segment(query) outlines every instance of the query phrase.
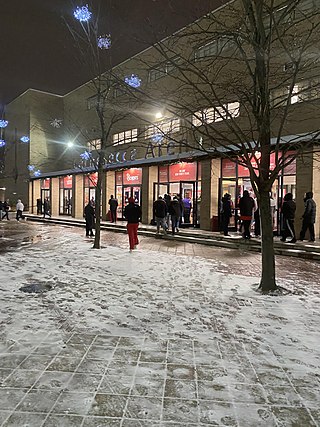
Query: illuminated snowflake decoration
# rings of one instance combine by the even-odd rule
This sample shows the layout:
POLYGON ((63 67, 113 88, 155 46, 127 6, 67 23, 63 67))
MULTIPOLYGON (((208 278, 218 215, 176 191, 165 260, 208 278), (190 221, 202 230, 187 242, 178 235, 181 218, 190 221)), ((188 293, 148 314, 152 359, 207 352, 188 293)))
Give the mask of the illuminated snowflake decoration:
POLYGON ((159 133, 155 134, 151 137, 152 142, 157 143, 161 143, 163 139, 163 135, 159 133))
POLYGON ((33 172, 35 170, 35 166, 33 165, 28 165, 27 167, 30 172, 33 172))
POLYGON ((85 153, 80 154, 81 159, 85 161, 89 160, 91 157, 91 153, 87 151, 83 152, 85 153))
POLYGON ((22 136, 20 139, 21 142, 26 143, 30 142, 30 138, 27 136, 22 136))
POLYGON ((111 46, 111 38, 110 34, 108 35, 99 36, 97 40, 97 44, 100 49, 109 49, 111 46))
POLYGON ((93 13, 89 11, 88 5, 87 5, 80 7, 78 6, 74 12, 74 18, 81 22, 86 22, 90 20, 92 14, 93 13))
POLYGON ((134 88, 137 88, 141 86, 141 80, 137 75, 133 74, 131 76, 127 77, 125 77, 125 83, 134 88))
POLYGON ((0 128, 4 128, 7 127, 7 126, 9 122, 6 120, 1 119, 0 122, 0 128))
POLYGON ((38 169, 39 170, 35 170, 34 173, 34 177, 39 177, 41 175, 41 171, 38 169))
POLYGON ((1 139, 0 140, 0 148, 4 147, 6 144, 5 140, 1 139))
POLYGON ((50 123, 51 126, 55 128, 60 128, 62 126, 62 122, 64 122, 60 119, 53 119, 50 123))

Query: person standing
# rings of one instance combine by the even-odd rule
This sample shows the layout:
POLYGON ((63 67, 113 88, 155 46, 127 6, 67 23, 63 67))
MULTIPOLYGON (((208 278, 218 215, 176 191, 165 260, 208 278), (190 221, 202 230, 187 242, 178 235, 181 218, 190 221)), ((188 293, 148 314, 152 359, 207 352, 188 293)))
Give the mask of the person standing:
POLYGON ((42 207, 42 203, 41 198, 38 198, 36 203, 37 209, 37 215, 41 215, 42 207))
POLYGON ((225 236, 229 236, 228 231, 229 223, 230 219, 232 216, 232 211, 233 207, 231 199, 231 195, 227 193, 225 193, 221 201, 221 216, 222 228, 224 235, 225 236))
POLYGON ((250 227, 252 219, 254 207, 254 201, 247 190, 245 190, 239 202, 240 216, 240 218, 242 221, 244 229, 243 237, 246 239, 250 239, 251 238, 250 231, 250 227))
POLYGON ((178 227, 182 213, 181 205, 177 196, 174 196, 172 201, 171 202, 170 207, 170 211, 172 227, 172 235, 176 234, 174 233, 179 231, 178 227))
POLYGON ((160 232, 160 224, 163 229, 165 236, 167 233, 167 225, 166 221, 167 213, 168 211, 166 202, 163 200, 162 196, 159 196, 157 200, 154 201, 153 206, 153 215, 156 222, 157 230, 157 234, 161 233, 160 232))
POLYGON ((16 220, 19 221, 21 219, 23 219, 23 215, 24 205, 21 201, 20 199, 17 200, 16 209, 16 220))
POLYGON ((281 241, 286 242, 286 237, 291 237, 290 243, 295 243, 296 241, 296 237, 295 232, 294 223, 296 208, 296 203, 294 202, 292 193, 287 193, 284 197, 284 201, 282 207, 283 230, 282 235, 281 241))
POLYGON ((3 203, 0 199, 0 221, 2 221, 2 218, 4 214, 4 210, 3 203))
POLYGON ((141 208, 137 203, 136 205, 133 197, 128 198, 128 204, 124 210, 124 216, 127 221, 127 230, 129 238, 130 251, 136 248, 139 243, 137 231, 138 231, 139 222, 141 219, 142 213, 141 208))
POLYGON ((86 237, 92 237, 94 236, 93 229, 95 225, 95 211, 89 200, 89 203, 85 206, 84 213, 86 225, 86 237))
POLYGON ((10 208, 9 201, 7 200, 3 202, 3 207, 4 215, 2 219, 7 218, 5 219, 9 220, 9 215, 8 215, 10 208))
POLYGON ((164 198, 163 196, 165 203, 166 201, 167 209, 167 213, 166 217, 167 229, 169 229, 170 223, 170 212, 171 196, 168 194, 164 194, 164 198))
POLYGON ((184 214, 183 212, 184 218, 184 222, 185 224, 189 224, 190 222, 190 216, 192 207, 192 203, 190 197, 188 196, 186 196, 183 200, 184 214))
POLYGON ((110 207, 111 221, 112 223, 116 223, 117 219, 117 213, 118 203, 117 198, 116 200, 112 194, 111 196, 108 203, 110 207))
POLYGON ((313 192, 307 192, 304 200, 305 202, 305 210, 304 210, 302 227, 300 232, 300 236, 299 240, 303 241, 304 240, 306 231, 309 230, 309 234, 310 240, 309 238, 310 243, 315 241, 315 234, 314 225, 316 217, 316 204, 314 200, 313 199, 313 192))
POLYGON ((43 217, 44 219, 47 214, 51 219, 50 208, 50 203, 48 197, 46 197, 44 201, 43 208, 43 217))

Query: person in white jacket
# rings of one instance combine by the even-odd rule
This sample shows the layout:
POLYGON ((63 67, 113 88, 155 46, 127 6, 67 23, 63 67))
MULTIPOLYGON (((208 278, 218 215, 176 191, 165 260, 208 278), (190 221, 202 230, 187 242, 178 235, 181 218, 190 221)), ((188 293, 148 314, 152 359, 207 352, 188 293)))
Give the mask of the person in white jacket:
POLYGON ((22 214, 24 209, 24 205, 21 201, 20 199, 17 200, 16 209, 16 218, 18 222, 21 219, 23 219, 23 215, 22 214))

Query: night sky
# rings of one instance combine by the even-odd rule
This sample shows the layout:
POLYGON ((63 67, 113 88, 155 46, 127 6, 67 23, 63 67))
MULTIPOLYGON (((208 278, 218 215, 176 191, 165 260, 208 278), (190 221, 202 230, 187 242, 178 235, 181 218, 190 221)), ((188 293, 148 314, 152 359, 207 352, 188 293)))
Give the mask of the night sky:
POLYGON ((113 40, 112 48, 109 52, 113 65, 118 63, 147 47, 153 40, 152 31, 159 40, 193 21, 204 14, 220 5, 223 0, 95 0, 76 3, 68 0, 13 0, 7 1, 1 0, 1 12, 0 37, 2 48, 0 71, 0 116, 4 105, 29 88, 37 89, 60 94, 64 94, 91 79, 89 71, 79 65, 77 53, 73 40, 64 19, 71 21, 74 8, 89 3, 94 13, 100 5, 99 22, 103 33, 110 32, 113 40))

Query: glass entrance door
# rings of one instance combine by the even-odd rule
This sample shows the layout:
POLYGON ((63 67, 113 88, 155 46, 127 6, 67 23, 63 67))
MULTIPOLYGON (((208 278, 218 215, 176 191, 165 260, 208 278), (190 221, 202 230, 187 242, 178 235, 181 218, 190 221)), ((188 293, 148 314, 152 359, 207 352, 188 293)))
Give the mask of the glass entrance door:
POLYGON ((195 225, 197 220, 196 216, 197 208, 195 186, 195 182, 180 182, 180 192, 182 199, 184 207, 183 218, 183 223, 185 227, 191 226, 195 225))
POLYGON ((123 189, 124 194, 124 198, 125 204, 128 204, 128 201, 130 197, 133 197, 135 201, 135 203, 141 205, 141 186, 125 186, 123 189))
POLYGON ((72 189, 62 189, 61 193, 60 194, 60 214, 65 215, 71 216, 72 214, 72 189))
POLYGON ((219 213, 221 210, 221 200, 223 196, 223 195, 227 193, 231 195, 231 200, 235 209, 234 210, 234 214, 230 220, 230 228, 236 230, 237 228, 237 224, 239 220, 238 205, 238 199, 236 182, 236 178, 225 178, 227 179, 222 179, 221 190, 221 192, 219 202, 219 213))

